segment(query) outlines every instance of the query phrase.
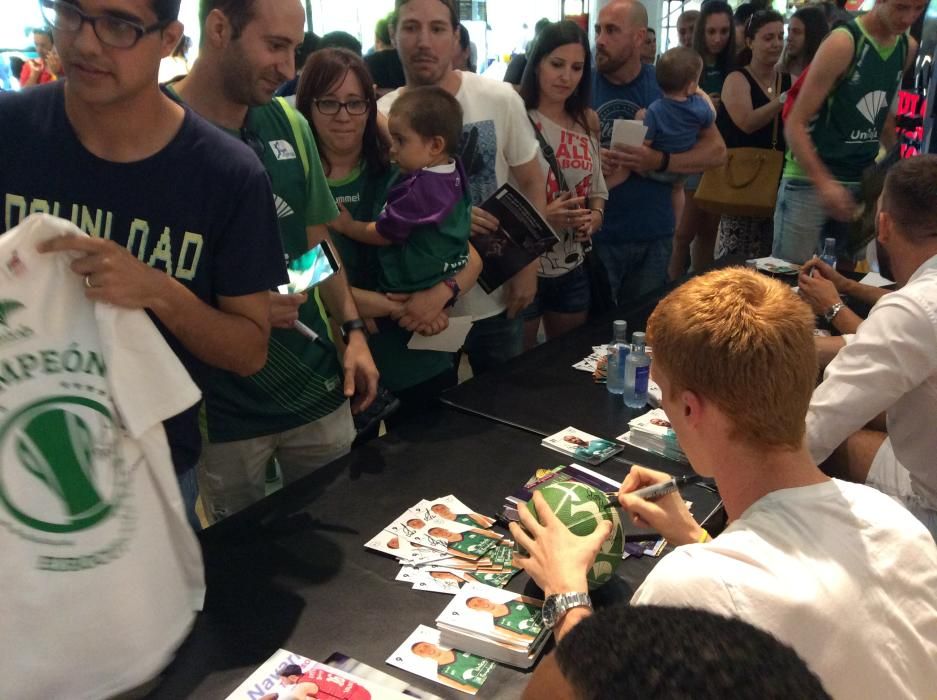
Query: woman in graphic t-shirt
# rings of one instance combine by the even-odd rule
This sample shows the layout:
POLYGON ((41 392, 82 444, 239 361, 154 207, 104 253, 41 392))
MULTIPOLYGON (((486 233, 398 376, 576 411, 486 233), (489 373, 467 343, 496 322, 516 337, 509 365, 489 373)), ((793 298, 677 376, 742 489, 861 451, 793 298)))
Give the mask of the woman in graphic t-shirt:
MULTIPOLYGON (((700 89, 708 94, 715 108, 719 109, 723 85, 728 74, 733 70, 736 52, 733 13, 731 7, 722 0, 710 0, 702 6, 695 28, 692 47, 702 56, 704 64, 699 83, 700 89)), ((668 273, 672 280, 686 273, 691 244, 696 241, 692 257, 694 269, 703 269, 712 262, 719 219, 718 215, 708 213, 696 206, 693 196, 700 180, 700 174, 688 178, 686 186, 687 196, 683 213, 675 212, 677 226, 668 273)))
POLYGON ((538 294, 523 314, 525 325, 525 350, 535 346, 541 318, 548 340, 584 323, 590 304, 589 282, 582 265, 592 234, 601 227, 608 193, 599 158, 599 119, 590 105, 591 56, 586 35, 573 21, 563 21, 545 26, 531 49, 519 91, 540 144, 540 164, 546 174, 548 207, 547 219, 560 238, 559 242, 539 259, 538 294))

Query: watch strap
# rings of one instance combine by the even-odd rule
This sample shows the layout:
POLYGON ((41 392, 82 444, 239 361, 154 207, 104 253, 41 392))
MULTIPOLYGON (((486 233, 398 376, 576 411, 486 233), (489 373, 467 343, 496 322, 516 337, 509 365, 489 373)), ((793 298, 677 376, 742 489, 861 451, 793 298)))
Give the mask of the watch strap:
POLYGON ((830 307, 830 309, 825 313, 824 317, 827 322, 832 322, 836 315, 844 308, 845 304, 842 302, 838 302, 830 307))
POLYGON ((577 607, 585 607, 591 610, 593 609, 590 597, 587 592, 567 592, 565 593, 555 594, 548 597, 544 607, 546 608, 548 603, 552 610, 552 614, 544 614, 544 624, 548 629, 552 629, 563 617, 570 610, 577 607))
POLYGON ((351 319, 340 325, 342 337, 346 342, 351 332, 359 330, 366 334, 366 324, 360 319, 351 319))

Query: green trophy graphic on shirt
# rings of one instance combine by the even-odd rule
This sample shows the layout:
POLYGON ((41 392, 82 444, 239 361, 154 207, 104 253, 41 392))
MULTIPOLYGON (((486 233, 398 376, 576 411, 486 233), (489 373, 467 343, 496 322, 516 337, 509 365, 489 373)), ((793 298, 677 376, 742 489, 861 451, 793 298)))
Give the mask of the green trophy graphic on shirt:
POLYGON ((74 533, 91 527, 110 516, 121 489, 117 487, 121 478, 119 452, 112 418, 107 407, 93 400, 79 397, 61 396, 40 401, 24 408, 8 419, 0 428, 0 453, 3 459, 0 468, 0 503, 20 524, 46 533, 74 533))
POLYGON ((81 417, 61 409, 50 409, 38 414, 21 428, 16 438, 16 450, 23 467, 32 473, 58 495, 70 519, 75 522, 95 517, 108 509, 109 505, 102 500, 93 480, 93 438, 90 428, 81 417))

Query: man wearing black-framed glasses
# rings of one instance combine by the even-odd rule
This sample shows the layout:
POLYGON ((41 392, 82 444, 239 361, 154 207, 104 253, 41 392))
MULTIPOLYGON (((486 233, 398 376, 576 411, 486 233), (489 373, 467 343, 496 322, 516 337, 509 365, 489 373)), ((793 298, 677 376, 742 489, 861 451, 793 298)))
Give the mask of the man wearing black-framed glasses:
MULTIPOLYGON (((28 214, 44 210, 69 218, 92 235, 92 239, 58 241, 54 250, 77 250, 85 255, 74 267, 89 283, 89 297, 149 311, 201 388, 210 366, 249 375, 264 365, 269 327, 269 301, 266 291, 285 279, 269 184, 254 155, 229 141, 160 91, 156 78, 160 60, 174 49, 184 29, 177 19, 180 0, 41 0, 40 6, 53 31, 67 79, 61 84, 9 98, 1 106, 0 191, 6 198, 2 230, 10 229, 28 214), (27 141, 14 137, 25 132, 20 120, 41 137, 27 141), (182 188, 176 178, 185 171, 188 185, 182 188)), ((194 515, 194 467, 201 449, 195 410, 167 422, 167 433, 191 519, 194 515)))
MULTIPOLYGON (((16 227, 30 214, 42 212, 69 219, 90 236, 57 237, 41 246, 44 253, 72 256, 71 269, 83 277, 86 297, 123 308, 146 310, 168 343, 201 388, 213 367, 250 375, 265 364, 270 322, 269 289, 286 280, 269 181, 256 156, 162 93, 156 81, 160 60, 172 52, 184 30, 177 20, 180 0, 42 0, 67 79, 0 98, 0 232, 16 227)), ((55 668, 68 679, 69 692, 86 697, 109 697, 157 672, 160 660, 168 660, 185 632, 204 589, 194 575, 184 599, 168 595, 161 606, 113 606, 114 595, 134 588, 111 563, 117 559, 135 562, 149 573, 177 570, 169 565, 182 534, 173 526, 180 514, 179 495, 161 472, 137 467, 124 496, 132 526, 116 546, 101 539, 94 549, 86 547, 75 554, 103 556, 92 565, 107 582, 89 591, 87 580, 100 581, 86 571, 74 577, 71 569, 53 574, 60 581, 71 581, 69 598, 42 600, 44 606, 59 612, 47 625, 10 626, 25 648, 83 648, 92 655, 76 653, 55 668), (165 513, 148 512, 137 507, 139 493, 159 489, 165 513), (141 630, 159 630, 160 637, 143 653, 125 640, 141 630), (73 600, 95 625, 68 627, 73 600)), ((134 396, 135 406, 148 412, 156 430, 162 421, 190 520, 194 517, 195 467, 201 451, 197 404, 176 415, 147 395, 134 396)), ((52 678, 33 693, 50 697, 62 691, 52 678)), ((39 581, 40 573, 24 571, 24 581, 39 581)), ((0 546, 0 562, 5 566, 11 551, 0 546)), ((120 371, 109 366, 112 381, 120 385, 120 371)), ((0 683, 0 697, 18 693, 0 683)), ((101 469, 95 446, 90 468, 101 469)), ((71 549, 59 547, 58 556, 69 556, 71 549)))
POLYGON ((43 16, 49 26, 60 31, 68 33, 78 33, 86 22, 90 24, 99 41, 108 47, 127 49, 133 48, 140 39, 149 34, 166 28, 175 20, 169 19, 161 19, 149 25, 144 25, 132 14, 117 13, 111 12, 95 16, 85 13, 75 4, 66 0, 41 0, 40 4, 43 16))
MULTIPOLYGON (((265 497, 265 466, 275 456, 287 484, 347 453, 356 435, 352 414, 366 409, 375 397, 378 375, 344 272, 340 272, 309 293, 272 294, 272 332, 267 366, 251 378, 241 378, 230 372, 217 373, 204 393, 207 422, 207 439, 198 469, 201 498, 207 514, 213 521, 227 516, 265 497), (347 340, 340 356, 330 340, 327 310, 347 340), (293 326, 298 321, 321 338, 315 342, 293 326)), ((290 263, 329 236, 326 226, 338 213, 322 169, 316 143, 306 120, 282 99, 273 99, 277 87, 295 75, 294 55, 304 38, 304 12, 299 0, 201 0, 201 42, 199 56, 188 75, 166 87, 168 91, 228 134, 249 144, 266 168, 272 182, 282 243, 290 263)))

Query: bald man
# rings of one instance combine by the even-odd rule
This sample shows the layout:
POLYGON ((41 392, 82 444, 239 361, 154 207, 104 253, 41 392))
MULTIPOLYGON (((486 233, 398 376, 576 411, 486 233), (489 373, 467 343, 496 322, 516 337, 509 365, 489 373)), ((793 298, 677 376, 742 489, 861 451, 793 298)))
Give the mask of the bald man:
POLYGON ((595 69, 593 77, 593 106, 600 117, 602 133, 602 167, 610 190, 603 228, 594 238, 594 246, 606 270, 613 295, 619 305, 665 285, 675 225, 670 186, 640 176, 649 171, 692 173, 718 166, 724 158, 725 146, 714 125, 707 127, 694 148, 684 153, 668 156, 647 146, 610 146, 613 123, 616 119, 634 119, 637 113, 662 96, 653 66, 641 64, 641 50, 647 34, 648 16, 643 4, 632 0, 614 0, 600 11, 596 26, 595 69), (633 174, 625 180, 629 169, 633 174))

